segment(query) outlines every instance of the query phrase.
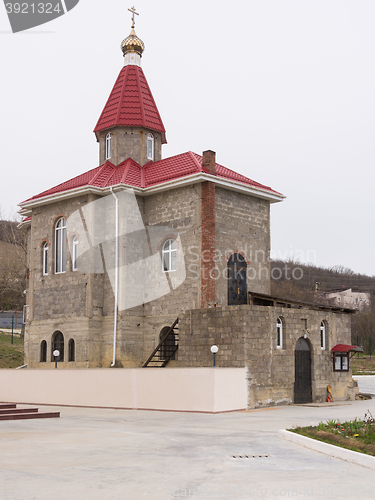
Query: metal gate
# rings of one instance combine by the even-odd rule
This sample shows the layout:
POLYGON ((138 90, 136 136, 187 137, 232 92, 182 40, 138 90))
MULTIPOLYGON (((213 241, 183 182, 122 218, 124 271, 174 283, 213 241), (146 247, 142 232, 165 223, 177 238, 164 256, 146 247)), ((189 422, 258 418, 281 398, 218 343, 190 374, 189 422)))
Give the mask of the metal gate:
POLYGON ((295 372, 294 395, 294 403, 308 403, 312 401, 311 367, 311 353, 309 343, 302 337, 296 342, 295 355, 295 372))

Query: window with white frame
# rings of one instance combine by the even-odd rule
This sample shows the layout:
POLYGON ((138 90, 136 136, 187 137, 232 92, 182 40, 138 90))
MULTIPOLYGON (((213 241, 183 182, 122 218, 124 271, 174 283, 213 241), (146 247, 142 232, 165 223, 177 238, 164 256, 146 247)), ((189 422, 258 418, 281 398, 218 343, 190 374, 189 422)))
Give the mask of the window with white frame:
POLYGON ((154 159, 154 142, 155 142, 153 134, 149 133, 147 139, 147 157, 148 159, 153 161, 154 159))
POLYGON ((55 274, 64 273, 66 270, 66 235, 67 227, 65 218, 60 218, 55 227, 55 274))
POLYGON ((276 338, 277 336, 276 343, 277 349, 282 349, 283 347, 283 325, 282 320, 281 318, 277 318, 276 323, 276 338))
POLYGON ((47 242, 43 244, 42 257, 43 272, 43 276, 49 275, 48 274, 49 254, 49 246, 47 242))
POLYGON ((174 271, 176 270, 177 252, 177 246, 175 240, 169 238, 164 244, 162 250, 162 264, 164 272, 174 271))
POLYGON ((320 337, 321 349, 324 350, 325 350, 326 346, 326 327, 324 321, 322 321, 320 325, 320 337))
POLYGON ((78 269, 78 263, 79 241, 77 237, 76 236, 73 238, 72 245, 72 269, 73 271, 77 271, 78 269))
POLYGON ((106 136, 105 146, 106 158, 107 160, 111 158, 112 154, 112 137, 113 137, 111 133, 108 133, 106 136))

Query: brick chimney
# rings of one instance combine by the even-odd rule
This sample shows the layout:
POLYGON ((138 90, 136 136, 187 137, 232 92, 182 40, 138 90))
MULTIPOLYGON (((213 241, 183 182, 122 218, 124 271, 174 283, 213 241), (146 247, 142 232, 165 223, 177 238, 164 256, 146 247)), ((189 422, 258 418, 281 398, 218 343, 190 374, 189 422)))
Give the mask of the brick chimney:
MULTIPOLYGON (((215 209, 215 183, 210 181, 202 182, 202 251, 201 274, 201 308, 206 308, 215 303, 216 289, 215 257, 216 239, 216 225, 215 220, 216 216, 215 209)), ((203 157, 202 166, 206 168, 210 174, 216 175, 216 156, 215 152, 209 150, 202 153, 203 157)))
POLYGON ((215 175, 216 173, 216 154, 214 151, 208 150, 203 152, 203 155, 202 166, 208 169, 209 173, 215 175))

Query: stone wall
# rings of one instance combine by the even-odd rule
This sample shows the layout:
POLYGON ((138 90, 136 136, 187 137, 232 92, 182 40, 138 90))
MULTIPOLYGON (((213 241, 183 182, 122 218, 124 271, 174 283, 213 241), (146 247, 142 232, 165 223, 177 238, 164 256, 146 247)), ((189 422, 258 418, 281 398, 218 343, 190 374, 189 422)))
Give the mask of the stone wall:
MULTIPOLYGON (((198 251, 201 245, 200 186, 191 186, 172 190, 144 198, 139 196, 126 210, 127 218, 120 217, 119 264, 119 312, 118 316, 116 366, 141 366, 158 343, 160 331, 166 326, 170 326, 182 311, 199 306, 200 294, 198 251), (159 257, 163 243, 168 238, 177 238, 181 259, 179 268, 183 275, 180 286, 177 272, 162 273, 159 257), (144 262, 156 255, 158 260, 155 279, 151 279, 144 262), (137 300, 135 307, 129 307, 127 302, 135 293, 137 300)), ((44 339, 47 343, 47 365, 43 362, 42 367, 47 367, 50 362, 51 341, 54 331, 62 331, 67 346, 68 338, 74 338, 77 346, 76 361, 72 364, 64 362, 64 367, 83 366, 111 366, 113 353, 114 277, 115 248, 114 240, 104 241, 99 248, 101 224, 113 224, 113 212, 104 203, 101 215, 104 221, 96 221, 89 229, 95 251, 86 251, 86 262, 79 261, 78 271, 72 271, 71 260, 68 251, 66 273, 54 274, 54 229, 56 220, 63 215, 67 220, 73 212, 92 202, 102 202, 104 198, 89 196, 50 204, 34 210, 30 235, 30 272, 28 299, 30 306, 30 321, 26 328, 25 348, 26 362, 31 366, 37 366, 40 359, 40 344, 44 339), (42 245, 46 240, 50 246, 49 271, 47 277, 42 274, 42 245), (106 256, 104 273, 97 273, 93 261, 100 258, 106 256), (75 324, 79 328, 74 337, 72 330, 75 324)), ((120 213, 124 202, 120 199, 120 213)), ((68 247, 70 235, 68 219, 68 247)))
MULTIPOLYGON (((51 362, 52 334, 61 330, 67 343, 72 337, 76 344, 76 362, 64 361, 64 367, 108 367, 112 364, 114 327, 114 273, 115 251, 114 238, 110 237, 102 242, 101 228, 114 225, 113 207, 115 202, 112 196, 101 197, 91 194, 47 205, 33 210, 31 227, 29 260, 30 274, 27 300, 30 307, 30 321, 26 327, 25 344, 26 364, 37 367, 40 359, 40 341, 47 341, 47 368, 51 362), (93 201, 103 205, 98 219, 94 217, 89 228, 94 251, 79 247, 86 257, 80 256, 78 271, 73 271, 68 251, 66 273, 54 274, 54 226, 59 217, 64 216, 67 220, 76 210, 86 213, 93 201), (50 247, 49 271, 47 277, 42 274, 42 243, 47 241, 50 247), (102 271, 98 271, 97 262, 102 260, 106 257, 102 271)), ((124 208, 124 200, 120 200, 120 214, 126 213, 126 217, 120 217, 119 263, 119 307, 116 345, 116 366, 132 367, 142 365, 158 343, 161 329, 172 324, 177 317, 191 310, 193 316, 199 316, 202 299, 202 271, 201 262, 202 240, 202 207, 206 201, 201 183, 165 191, 145 197, 139 196, 124 208), (167 238, 174 238, 178 247, 178 271, 161 272, 159 256, 167 238), (157 263, 154 276, 148 263, 155 255, 157 263), (134 295, 138 298, 134 303, 128 302, 134 295)), ((269 250, 269 203, 261 200, 218 188, 213 190, 216 205, 215 220, 217 234, 215 255, 221 256, 215 264, 220 276, 215 276, 216 302, 222 305, 227 304, 227 285, 225 277, 227 262, 231 250, 242 252, 250 263, 254 252, 258 251, 257 258, 267 258, 269 250)), ((266 272, 247 287, 263 292, 269 292, 268 263, 261 261, 266 272)), ((227 352, 226 366, 244 366, 243 352, 227 352)), ((229 320, 225 325, 225 336, 236 342, 237 331, 233 332, 229 320)), ((68 248, 72 236, 68 223, 68 248)), ((184 358, 181 349, 175 363, 184 358)), ((200 357, 196 366, 202 366, 200 357)))
POLYGON ((147 157, 147 137, 148 133, 152 133, 154 137, 154 161, 161 161, 162 153, 162 140, 161 133, 138 127, 134 127, 126 130, 122 127, 117 127, 100 133, 99 140, 99 165, 104 164, 106 160, 105 155, 106 149, 105 145, 107 133, 112 133, 112 154, 109 161, 115 165, 117 165, 129 158, 131 158, 142 166, 150 161, 147 157))
POLYGON ((353 399, 355 391, 352 382, 351 372, 333 372, 333 363, 331 357, 331 348, 337 343, 350 344, 350 314, 308 309, 300 309, 243 305, 220 307, 210 309, 189 311, 180 317, 180 342, 178 356, 178 366, 212 366, 213 356, 209 349, 214 343, 220 348, 216 356, 216 364, 221 367, 248 367, 249 398, 248 405, 254 407, 265 405, 285 404, 293 402, 295 373, 294 354, 297 340, 305 335, 310 346, 312 361, 312 401, 326 401, 327 385, 332 385, 333 395, 340 399, 353 399), (276 320, 280 317, 283 322, 283 348, 279 349, 276 344, 276 320), (326 347, 322 350, 320 340, 320 325, 323 320, 326 325, 326 347))
POLYGON ((234 253, 240 253, 245 257, 247 264, 247 283, 248 291, 270 294, 270 264, 269 260, 270 244, 270 203, 264 200, 216 187, 216 250, 217 254, 216 261, 217 274, 216 285, 216 294, 218 305, 223 306, 227 304, 227 286, 226 271, 228 259, 234 253))

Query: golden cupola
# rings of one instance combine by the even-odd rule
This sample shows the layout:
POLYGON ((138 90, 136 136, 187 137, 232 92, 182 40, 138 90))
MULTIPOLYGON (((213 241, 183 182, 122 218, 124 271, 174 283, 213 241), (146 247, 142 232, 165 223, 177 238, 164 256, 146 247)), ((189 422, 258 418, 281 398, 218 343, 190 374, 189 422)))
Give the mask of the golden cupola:
POLYGON ((121 44, 121 48, 124 56, 124 65, 135 65, 140 66, 140 60, 145 49, 145 45, 143 41, 136 35, 135 30, 135 22, 134 15, 139 15, 135 10, 134 6, 132 9, 127 9, 133 14, 132 18, 132 22, 131 31, 130 35, 123 40, 121 44))

